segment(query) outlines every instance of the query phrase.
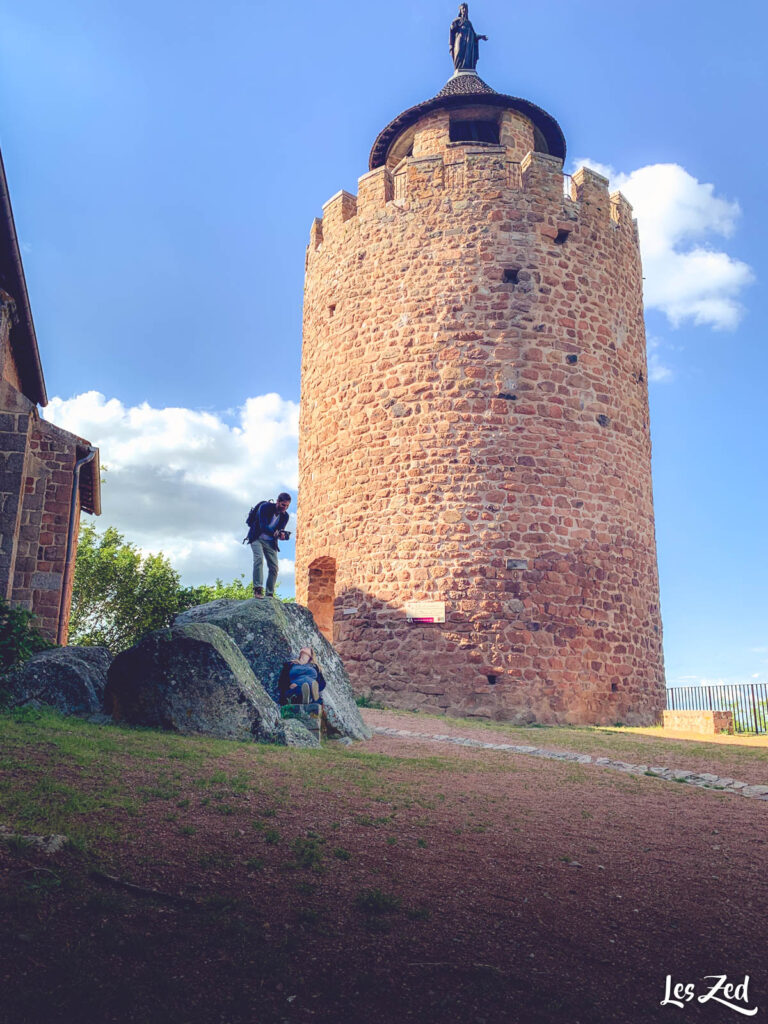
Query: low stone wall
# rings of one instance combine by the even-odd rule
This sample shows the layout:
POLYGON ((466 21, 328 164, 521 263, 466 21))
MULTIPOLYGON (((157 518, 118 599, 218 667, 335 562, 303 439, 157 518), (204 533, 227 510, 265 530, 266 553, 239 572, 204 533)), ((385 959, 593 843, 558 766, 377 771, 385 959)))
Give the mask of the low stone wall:
POLYGON ((734 734, 733 712, 729 711, 679 710, 672 711, 665 710, 662 714, 662 724, 665 729, 705 734, 727 733, 734 734))

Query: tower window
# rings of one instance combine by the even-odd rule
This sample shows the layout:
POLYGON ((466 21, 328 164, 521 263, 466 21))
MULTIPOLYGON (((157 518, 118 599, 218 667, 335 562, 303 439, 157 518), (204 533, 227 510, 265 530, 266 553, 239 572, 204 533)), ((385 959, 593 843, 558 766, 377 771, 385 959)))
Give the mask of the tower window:
POLYGON ((480 142, 498 145, 500 140, 499 127, 498 123, 494 121, 470 120, 450 120, 450 142, 480 142))
POLYGON ((489 685, 493 686, 497 684, 497 675, 493 674, 488 674, 487 677, 489 685))
POLYGON ((515 268, 508 268, 503 270, 503 282, 509 284, 517 284, 519 281, 519 269, 515 268))
POLYGON ((556 236, 554 239, 554 244, 561 245, 565 244, 570 234, 571 233, 567 230, 562 229, 558 231, 556 236))
POLYGON ((329 317, 333 317, 335 314, 336 308, 336 304, 332 304, 328 306, 328 313, 329 317))

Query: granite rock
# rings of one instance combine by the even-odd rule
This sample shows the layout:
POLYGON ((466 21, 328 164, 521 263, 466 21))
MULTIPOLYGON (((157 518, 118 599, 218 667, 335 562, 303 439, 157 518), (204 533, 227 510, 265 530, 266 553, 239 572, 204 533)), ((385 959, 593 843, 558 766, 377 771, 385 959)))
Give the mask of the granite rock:
POLYGON ((223 630, 235 643, 269 697, 277 702, 279 675, 284 662, 297 656, 301 647, 312 646, 327 683, 323 694, 329 738, 344 736, 359 740, 370 738, 371 732, 363 721, 346 672, 338 654, 319 630, 309 610, 301 605, 264 598, 247 600, 223 599, 189 609, 175 618, 176 627, 206 622, 223 630))
POLYGON ((73 646, 40 651, 0 680, 0 689, 7 692, 6 702, 12 707, 49 705, 64 714, 87 715, 101 712, 108 671, 112 657, 106 647, 81 647, 73 646))
POLYGON ((134 647, 118 655, 110 666, 104 700, 105 710, 117 722, 236 740, 258 740, 280 742, 284 734, 279 718, 279 709, 266 693, 238 648, 227 633, 211 623, 195 622, 155 631, 147 635, 134 647))

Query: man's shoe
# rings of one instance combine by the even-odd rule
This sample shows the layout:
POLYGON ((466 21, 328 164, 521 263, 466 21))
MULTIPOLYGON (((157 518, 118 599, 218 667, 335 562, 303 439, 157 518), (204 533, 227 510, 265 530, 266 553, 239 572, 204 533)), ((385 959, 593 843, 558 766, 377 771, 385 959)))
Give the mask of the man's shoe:
POLYGON ((311 686, 312 694, 312 698, 315 703, 319 700, 319 685, 317 680, 313 680, 311 686))
POLYGON ((301 688, 302 700, 302 704, 306 705, 310 703, 310 687, 308 683, 304 682, 301 688))
POLYGON ((253 590, 253 594, 254 598, 262 598, 264 595, 263 587, 258 587, 254 586, 253 590))

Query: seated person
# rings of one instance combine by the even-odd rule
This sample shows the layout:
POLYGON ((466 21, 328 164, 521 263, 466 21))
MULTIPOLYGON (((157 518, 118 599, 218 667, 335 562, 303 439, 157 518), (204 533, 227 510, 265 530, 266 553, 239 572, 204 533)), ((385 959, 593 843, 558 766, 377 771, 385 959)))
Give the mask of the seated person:
POLYGON ((304 647, 300 651, 297 659, 284 663, 278 680, 279 701, 280 705, 316 703, 322 705, 324 701, 320 693, 326 688, 326 683, 319 665, 315 660, 313 651, 311 647, 304 647))

